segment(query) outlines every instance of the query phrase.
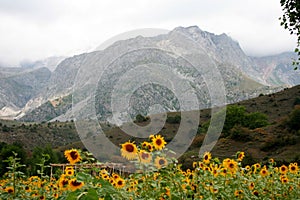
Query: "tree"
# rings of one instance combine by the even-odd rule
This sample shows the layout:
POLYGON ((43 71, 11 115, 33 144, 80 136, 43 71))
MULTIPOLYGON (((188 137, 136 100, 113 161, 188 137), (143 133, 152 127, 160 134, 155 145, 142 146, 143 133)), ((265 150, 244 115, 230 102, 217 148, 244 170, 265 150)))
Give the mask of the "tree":
POLYGON ((298 0, 280 0, 280 2, 283 12, 284 12, 282 17, 280 18, 281 22, 281 26, 282 26, 289 31, 291 35, 296 35, 297 37, 297 46, 295 49, 295 51, 298 55, 298 59, 293 62, 293 64, 295 67, 295 69, 298 69, 298 66, 300 62, 300 49, 299 51, 300 45, 300 1, 298 0))

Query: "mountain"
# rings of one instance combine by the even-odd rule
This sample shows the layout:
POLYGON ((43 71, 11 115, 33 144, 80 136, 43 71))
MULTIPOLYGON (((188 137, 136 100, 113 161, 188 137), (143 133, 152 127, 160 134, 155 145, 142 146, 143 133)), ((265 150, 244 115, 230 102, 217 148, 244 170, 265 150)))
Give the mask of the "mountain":
POLYGON ((0 109, 1 107, 0 113, 2 117, 10 117, 11 114, 15 115, 19 113, 19 109, 24 107, 33 97, 40 93, 42 89, 46 86, 49 79, 51 75, 51 73, 47 68, 29 69, 4 68, 1 68, 0 79, 0 109))
POLYGON ((300 71, 298 70, 293 70, 293 66, 292 68, 291 65, 292 60, 296 60, 297 58, 297 54, 293 52, 287 52, 277 55, 262 57, 253 57, 252 59, 256 65, 256 70, 260 72, 261 73, 260 75, 266 82, 267 83, 271 85, 282 85, 286 84, 291 86, 300 84, 300 71))
POLYGON ((60 62, 64 60, 67 57, 59 56, 52 56, 54 57, 49 57, 45 59, 36 61, 35 62, 31 62, 25 61, 20 64, 20 67, 23 68, 28 68, 35 69, 45 67, 49 69, 50 71, 54 71, 60 62))
MULTIPOLYGON (((96 113, 99 120, 109 120, 126 121, 127 119, 120 112, 118 119, 112 119, 111 98, 112 92, 119 80, 129 72, 133 72, 134 65, 141 66, 140 70, 135 71, 136 76, 131 77, 132 82, 121 85, 126 87, 124 93, 116 94, 115 99, 122 99, 126 93, 135 89, 130 100, 132 107, 130 111, 131 118, 140 113, 145 115, 151 106, 158 103, 162 105, 161 111, 167 111, 186 110, 207 108, 222 103, 210 98, 209 78, 213 84, 220 85, 223 79, 226 96, 226 103, 231 103, 258 96, 260 94, 274 93, 287 85, 293 85, 297 83, 282 78, 282 83, 272 82, 266 72, 262 59, 249 57, 243 52, 238 43, 225 34, 217 35, 201 30, 197 26, 187 27, 179 27, 167 33, 153 37, 144 37, 140 36, 125 40, 120 40, 103 50, 69 57, 60 62, 50 76, 46 77, 38 90, 34 92, 29 89, 28 98, 23 98, 21 104, 11 105, 6 99, 1 113, 10 112, 14 118, 26 121, 40 121, 57 120, 63 121, 72 119, 71 101, 66 100, 72 93, 76 97, 73 102, 75 110, 82 111, 82 116, 90 116, 88 111, 84 111, 85 106, 97 100, 96 113), (176 86, 179 91, 184 91, 181 96, 176 96, 171 90, 159 84, 146 84, 138 88, 134 88, 146 79, 146 75, 151 76, 162 82, 166 79, 170 80, 176 76, 179 81, 176 86), (192 93, 198 97, 192 101, 199 101, 197 106, 191 104, 191 106, 179 107, 180 97, 182 101, 189 101, 192 93), (61 99, 64 104, 53 106, 52 102, 61 99), (51 110, 51 117, 46 114, 51 110), (190 89, 184 89, 187 85, 190 89), (163 72, 166 76, 161 76, 163 72)), ((275 67, 273 73, 279 73, 281 77, 288 76, 289 71, 278 72, 280 67, 275 67)), ((3 79, 5 84, 0 86, 4 94, 9 90, 7 85, 14 85, 14 83, 9 84, 3 79)), ((287 67, 291 63, 287 57, 281 61, 287 67)), ((276 66, 280 65, 279 60, 275 60, 276 66)), ((27 69, 23 67, 20 71, 27 69)))

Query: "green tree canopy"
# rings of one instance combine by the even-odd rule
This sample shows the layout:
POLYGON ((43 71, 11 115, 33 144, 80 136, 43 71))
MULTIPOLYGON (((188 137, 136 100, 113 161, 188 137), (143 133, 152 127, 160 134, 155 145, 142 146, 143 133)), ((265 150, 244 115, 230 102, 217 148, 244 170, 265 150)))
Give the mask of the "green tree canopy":
POLYGON ((300 1, 298 0, 280 0, 280 2, 283 12, 284 12, 282 17, 280 18, 281 22, 281 26, 282 26, 289 31, 291 35, 296 35, 297 37, 297 46, 295 50, 295 51, 298 55, 298 60, 295 60, 293 64, 295 65, 295 69, 297 69, 299 65, 300 61, 300 49, 299 51, 300 45, 300 1))

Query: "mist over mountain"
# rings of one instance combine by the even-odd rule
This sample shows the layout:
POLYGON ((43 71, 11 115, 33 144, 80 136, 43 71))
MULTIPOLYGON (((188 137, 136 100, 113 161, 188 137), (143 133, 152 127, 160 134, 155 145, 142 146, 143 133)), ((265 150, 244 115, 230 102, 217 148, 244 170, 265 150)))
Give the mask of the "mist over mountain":
MULTIPOLYGON (((293 70, 292 63, 293 53, 289 53, 259 58, 247 56, 236 41, 224 34, 218 35, 201 30, 196 26, 186 28, 180 26, 167 34, 160 35, 153 37, 138 37, 116 42, 102 51, 87 53, 63 59, 62 58, 50 59, 51 61, 40 62, 20 68, 1 68, 0 75, 0 116, 5 118, 18 119, 26 121, 40 121, 59 120, 64 121, 72 118, 70 95, 72 95, 74 84, 76 80, 76 87, 88 94, 76 102, 75 108, 81 109, 83 102, 90 100, 91 85, 93 73, 98 72, 104 73, 100 80, 95 98, 98 102, 96 106, 97 116, 100 120, 106 120, 112 118, 110 95, 117 81, 128 71, 134 68, 127 63, 140 62, 139 58, 144 58, 144 62, 159 63, 163 62, 172 66, 171 71, 194 88, 199 102, 199 109, 211 107, 209 90, 203 79, 205 68, 199 72, 178 57, 167 53, 163 54, 158 51, 142 51, 122 57, 111 65, 109 70, 107 70, 105 61, 115 57, 120 49, 130 51, 138 47, 153 47, 175 53, 179 55, 191 57, 195 55, 203 56, 208 55, 215 64, 222 77, 226 91, 227 104, 255 97, 262 93, 273 93, 285 87, 300 84, 299 72, 293 70), (89 73, 85 74, 80 73, 81 68, 89 68, 89 73), (51 111, 50 115, 44 114, 51 111)), ((160 103, 166 111, 174 111, 181 110, 178 100, 171 91, 165 88, 161 88, 154 84, 149 84, 135 90, 130 102, 132 109, 129 113, 133 116, 143 111, 142 115, 147 114, 149 107, 156 103, 160 103)), ((207 63, 207 69, 214 67, 207 63)), ((133 88, 127 88, 129 92, 133 88)), ((159 73, 154 76, 159 77, 159 73)), ((186 110, 193 109, 187 107, 186 110)))

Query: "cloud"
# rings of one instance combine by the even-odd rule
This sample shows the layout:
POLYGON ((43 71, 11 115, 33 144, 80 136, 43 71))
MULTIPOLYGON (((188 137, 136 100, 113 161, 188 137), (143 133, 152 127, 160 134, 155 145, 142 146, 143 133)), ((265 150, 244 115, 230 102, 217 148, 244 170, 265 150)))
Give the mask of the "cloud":
POLYGON ((248 55, 264 55, 278 53, 293 49, 297 40, 281 27, 278 18, 282 13, 279 2, 272 0, 245 0, 241 1, 235 0, 222 1, 218 0, 134 0, 105 0, 101 1, 95 0, 46 0, 42 1, 38 0, 0 0, 0 61, 9 65, 17 65, 20 61, 41 59, 48 56, 62 55, 69 56, 85 52, 95 48, 108 39, 117 34, 139 28, 153 28, 172 29, 178 26, 186 26, 197 25, 203 30, 219 34, 226 33, 239 42, 248 55))

